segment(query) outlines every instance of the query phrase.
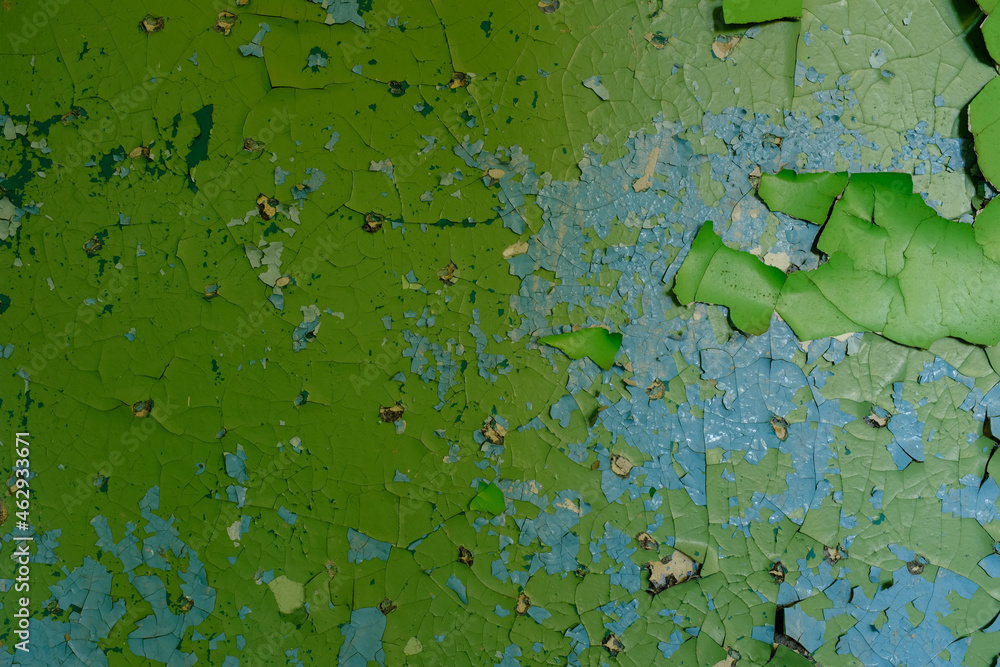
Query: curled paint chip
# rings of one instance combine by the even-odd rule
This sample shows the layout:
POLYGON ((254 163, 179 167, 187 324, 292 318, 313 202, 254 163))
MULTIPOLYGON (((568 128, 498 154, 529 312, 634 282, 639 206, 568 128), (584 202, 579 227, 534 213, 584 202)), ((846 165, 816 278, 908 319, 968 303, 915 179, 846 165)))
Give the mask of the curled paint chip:
POLYGON ((726 23, 735 24, 758 23, 787 18, 799 18, 802 14, 802 0, 774 0, 761 2, 750 0, 723 0, 723 15, 726 23))
POLYGON ((772 312, 778 312, 802 341, 870 330, 901 344, 924 349, 949 335, 980 346, 1000 343, 1000 295, 985 286, 1000 283, 1000 263, 991 258, 997 253, 988 217, 978 229, 943 218, 913 191, 912 176, 903 173, 801 174, 785 171, 773 176, 761 176, 760 195, 769 208, 823 226, 815 247, 829 258, 817 268, 785 274, 751 254, 728 248, 707 222, 697 236, 675 279, 675 293, 682 302, 700 301, 728 306, 734 326, 749 334, 760 335, 770 326, 772 312))

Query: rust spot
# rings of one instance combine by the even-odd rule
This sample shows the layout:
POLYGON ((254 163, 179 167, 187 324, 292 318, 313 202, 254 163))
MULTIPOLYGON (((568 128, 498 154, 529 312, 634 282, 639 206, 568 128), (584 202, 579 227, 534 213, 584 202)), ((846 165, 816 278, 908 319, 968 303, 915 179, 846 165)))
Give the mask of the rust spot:
POLYGON ((487 441, 493 444, 503 446, 505 441, 505 436, 508 430, 492 418, 488 418, 484 423, 484 427, 480 431, 487 441))
POLYGON ((658 542, 647 532, 641 532, 636 537, 639 547, 645 550, 656 550, 659 546, 658 542))
POLYGON ((102 247, 102 242, 97 235, 95 235, 83 245, 84 250, 86 251, 88 255, 93 255, 100 251, 102 247))
POLYGON ((653 46, 658 49, 663 49, 670 40, 659 31, 653 33, 648 33, 643 37, 653 46))
POLYGON ((921 574, 924 570, 925 564, 919 560, 915 558, 914 560, 909 561, 906 565, 908 572, 912 575, 917 575, 921 574))
POLYGON ((625 649, 624 645, 615 633, 609 633, 604 639, 601 646, 613 656, 616 656, 622 653, 625 649))
POLYGON ((788 422, 784 419, 777 416, 773 416, 770 423, 778 439, 782 441, 786 440, 788 433, 788 422))
POLYGON ((66 125, 73 120, 77 119, 81 117, 81 111, 78 107, 73 107, 70 111, 65 114, 61 117, 61 122, 66 125))
POLYGON ((384 215, 374 212, 370 212, 365 215, 365 221, 361 228, 367 233, 374 233, 380 230, 386 219, 384 215))
POLYGON ((264 142, 260 142, 252 138, 244 138, 243 146, 243 150, 254 152, 259 151, 264 149, 266 144, 264 142))
POLYGON ((146 34, 151 34, 163 30, 165 25, 165 21, 163 17, 156 17, 148 13, 140 23, 140 29, 146 34))
POLYGON ((454 89, 462 87, 467 87, 469 84, 469 78, 467 74, 462 72, 454 72, 448 84, 448 88, 454 89))
POLYGON ((135 159, 142 157, 148 159, 150 158, 150 148, 143 146, 137 146, 130 151, 128 155, 130 158, 135 159))
POLYGON ((671 587, 684 582, 696 576, 700 565, 681 551, 675 551, 671 554, 657 561, 650 561, 644 564, 643 568, 649 572, 649 587, 646 591, 653 596, 671 587))
POLYGON ((379 411, 380 420, 384 423, 392 423, 398 421, 402 416, 405 411, 405 406, 398 402, 391 406, 380 406, 379 411))
POLYGON ((219 287, 218 283, 211 283, 204 286, 204 299, 209 300, 218 296, 219 287))
POLYGON ((150 398, 136 403, 132 406, 133 415, 137 418, 145 418, 149 416, 153 407, 153 399, 150 398))
POLYGON ((217 20, 214 26, 215 31, 224 35, 229 35, 233 26, 237 19, 236 15, 227 11, 220 11, 218 15, 217 20))
POLYGON ((445 267, 437 270, 437 274, 442 283, 448 286, 455 284, 458 280, 455 276, 455 272, 457 269, 457 265, 452 261, 445 267))
POLYGON ((275 198, 269 198, 263 194, 260 193, 256 201, 260 217, 266 221, 271 219, 276 213, 276 206, 280 203, 275 198))
POLYGON ((9 513, 5 505, 1 499, 0 502, 0 526, 5 522, 9 515, 9 513))
POLYGON ((618 476, 623 479, 628 479, 631 470, 634 466, 632 462, 623 456, 614 453, 610 458, 610 462, 611 470, 618 476))
POLYGON ((474 562, 474 554, 468 549, 464 546, 459 545, 459 562, 467 565, 471 567, 474 562))
POLYGON ((842 553, 839 545, 832 547, 824 546, 823 553, 824 551, 824 559, 828 564, 833 565, 837 563, 841 558, 846 557, 846 553, 842 553))
POLYGON ((402 96, 405 92, 408 86, 405 81, 403 82, 392 80, 388 83, 390 94, 396 97, 402 96))
POLYGON ((392 612, 396 610, 398 606, 394 604, 390 598, 386 597, 378 604, 378 608, 383 615, 387 615, 392 612))
POLYGON ((525 615, 531 606, 531 601, 524 591, 521 591, 518 596, 515 610, 518 615, 525 615))
POLYGON ((325 568, 329 577, 332 579, 337 575, 339 571, 336 565, 333 561, 327 560, 325 564, 325 568))
POLYGON ((718 35, 712 45, 713 54, 720 60, 726 60, 742 39, 738 36, 734 36, 718 35))
POLYGON ((775 560, 772 564, 768 574, 770 574, 776 583, 782 583, 785 579, 787 573, 787 569, 780 560, 775 560))
POLYGON ((648 398, 652 400, 661 400, 665 394, 665 385, 660 379, 656 379, 644 390, 648 398))
POLYGON ((484 172, 483 176, 489 179, 486 187, 491 187, 500 182, 500 181, 506 173, 503 169, 495 168, 489 168, 484 172))
POLYGON ((877 429, 886 427, 891 417, 882 417, 876 413, 874 406, 872 406, 869 415, 863 418, 863 421, 869 426, 877 429))

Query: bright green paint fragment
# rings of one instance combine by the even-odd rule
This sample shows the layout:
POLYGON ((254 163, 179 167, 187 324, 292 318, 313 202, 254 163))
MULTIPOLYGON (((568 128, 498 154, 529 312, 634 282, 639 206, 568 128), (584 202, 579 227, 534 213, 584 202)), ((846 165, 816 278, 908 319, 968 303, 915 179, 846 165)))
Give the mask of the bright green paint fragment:
POLYGON ((993 15, 987 18, 983 23, 981 28, 985 44, 992 58, 996 61, 1000 62, 1000 16, 993 15))
POLYGON ((978 161, 981 171, 994 185, 1000 184, 1000 156, 995 149, 1000 143, 1000 96, 1000 78, 995 78, 988 84, 971 103, 969 107, 969 127, 975 138, 975 144, 978 161))
POLYGON ((605 371, 610 369, 622 344, 623 336, 619 333, 611 333, 601 327, 592 327, 573 332, 542 337, 537 342, 552 346, 561 350, 574 360, 587 356, 605 371))
POLYGON ((781 201, 784 208, 782 210, 789 215, 818 224, 823 224, 828 216, 835 198, 841 194, 846 186, 848 178, 846 173, 832 173, 826 172, 797 174, 793 171, 785 170, 773 176, 762 176, 759 192, 760 198, 770 206, 772 201, 781 201))
POLYGON ((906 174, 870 174, 817 176, 783 174, 762 177, 761 196, 772 209, 826 224, 816 244, 830 258, 814 271, 800 271, 787 276, 752 255, 727 248, 706 222, 677 276, 675 292, 682 302, 701 301, 729 306, 734 325, 752 335, 766 331, 772 310, 776 310, 803 341, 858 331, 874 331, 902 344, 924 348, 949 335, 977 344, 994 345, 1000 340, 1000 298, 991 287, 1000 279, 997 213, 991 208, 982 214, 975 229, 942 218, 912 191, 912 178, 906 174), (837 195, 836 184, 847 181, 846 187, 826 219, 818 213, 837 195))
POLYGON ((725 21, 731 24, 758 23, 785 18, 799 18, 802 14, 802 0, 723 0, 723 10, 725 21))
POLYGON ((470 503, 470 509, 495 515, 501 513, 505 510, 506 506, 502 490, 493 483, 480 482, 477 494, 470 503))
POLYGON ((785 281, 785 275, 779 269, 765 265, 752 255, 728 248, 722 243, 722 239, 713 231, 711 222, 706 222, 697 236, 687 257, 676 277, 675 294, 682 303, 697 301, 726 304, 730 309, 730 315, 736 327, 750 334, 760 334, 767 331, 777 298, 785 281))

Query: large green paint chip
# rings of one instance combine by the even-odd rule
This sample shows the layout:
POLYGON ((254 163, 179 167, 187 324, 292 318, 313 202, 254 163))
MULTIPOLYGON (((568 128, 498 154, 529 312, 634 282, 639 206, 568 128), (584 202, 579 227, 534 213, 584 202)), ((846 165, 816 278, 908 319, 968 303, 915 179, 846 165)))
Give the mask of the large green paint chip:
POLYGON ((728 248, 706 222, 677 274, 675 292, 682 302, 700 301, 728 306, 735 327, 755 335, 767 330, 772 312, 777 312, 803 341, 870 330, 902 344, 924 348, 949 335, 981 346, 1000 343, 1000 293, 990 287, 1000 281, 993 206, 983 213, 975 227, 942 218, 914 192, 909 174, 793 174, 787 171, 761 177, 760 196, 771 209, 824 225, 815 246, 829 258, 813 271, 797 271, 787 276, 754 256, 728 248))
POLYGON ((733 24, 739 24, 760 23, 777 19, 798 18, 802 16, 802 0, 723 0, 723 13, 726 23, 733 24))
POLYGON ((971 103, 969 109, 969 128, 974 136, 976 152, 979 166, 985 176, 995 185, 1000 184, 1000 152, 996 148, 1000 143, 1000 78, 995 78, 985 87, 971 103))

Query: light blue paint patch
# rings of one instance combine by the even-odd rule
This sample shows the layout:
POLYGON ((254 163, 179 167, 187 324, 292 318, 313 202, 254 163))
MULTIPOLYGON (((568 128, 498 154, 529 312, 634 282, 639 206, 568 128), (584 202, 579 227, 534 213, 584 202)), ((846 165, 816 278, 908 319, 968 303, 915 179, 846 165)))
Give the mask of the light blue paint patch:
POLYGON ((858 622, 837 640, 837 654, 851 655, 865 664, 930 664, 957 667, 962 664, 970 641, 969 637, 956 640, 952 633, 940 620, 953 612, 948 597, 954 594, 969 601, 978 589, 977 585, 968 579, 943 568, 938 570, 933 583, 918 575, 911 575, 904 566, 893 572, 893 587, 878 589, 873 598, 868 598, 863 589, 857 587, 835 600, 833 608, 823 610, 826 617, 849 615, 858 622), (923 617, 919 625, 913 626, 906 606, 911 604, 923 617), (893 628, 893 632, 880 632, 874 623, 880 614, 886 614, 886 626, 893 628), (950 657, 946 660, 940 655, 946 648, 950 657), (921 641, 911 641, 910 636, 919 636, 921 641))
MULTIPOLYGON (((927 121, 920 121, 915 128, 905 131, 904 136, 906 143, 901 149, 894 149, 893 157, 888 166, 891 169, 920 168, 925 174, 929 165, 931 175, 946 171, 953 171, 965 168, 966 164, 963 147, 963 139, 944 137, 938 131, 930 132, 927 121)), ((927 202, 933 206, 933 202, 927 202)))
POLYGON ((532 605, 527 611, 527 615, 540 624, 552 616, 552 613, 542 607, 536 605, 532 605))
POLYGON ((297 514, 289 510, 282 505, 280 505, 277 511, 278 516, 286 523, 290 525, 295 524, 297 520, 297 514))
POLYGON ((402 482, 407 483, 411 482, 411 478, 401 472, 397 469, 394 476, 393 481, 396 482, 402 482))
POLYGON ((456 575, 452 574, 447 581, 447 586, 456 593, 463 604, 467 604, 468 602, 466 587, 462 581, 458 579, 456 575))
POLYGON ((339 651, 338 664, 347 667, 366 667, 372 660, 381 666, 385 666, 385 656, 382 644, 382 640, 387 622, 386 616, 376 606, 352 610, 350 622, 340 628, 345 640, 339 651))
POLYGON ((327 10, 327 16, 325 22, 328 25, 352 23, 361 28, 367 28, 365 22, 361 16, 358 0, 311 0, 309 1, 320 5, 327 10))
POLYGON ((984 480, 972 474, 965 474, 959 481, 961 488, 957 488, 946 482, 941 484, 935 497, 942 501, 942 512, 951 513, 954 518, 969 518, 977 520, 981 525, 985 526, 995 520, 997 516, 997 502, 1000 495, 1000 487, 991 475, 984 480))
POLYGON ((235 454, 227 452, 224 453, 224 458, 227 475, 241 484, 246 484, 248 480, 248 476, 246 466, 247 456, 242 445, 238 444, 235 454))
POLYGON ((391 544, 387 542, 382 542, 377 540, 351 528, 348 528, 348 539, 350 546, 348 553, 348 558, 351 563, 359 564, 368 560, 377 559, 388 561, 391 548, 391 544))
POLYGON ((896 412, 889 421, 888 428, 895 438, 886 445, 898 470, 903 470, 913 461, 923 462, 925 460, 923 448, 923 433, 926 425, 920 421, 915 407, 907 401, 902 398, 904 383, 898 382, 893 385, 893 399, 896 412))
POLYGON ((242 508, 245 504, 246 500, 246 487, 234 485, 228 485, 226 489, 228 500, 235 503, 238 508, 242 508))
POLYGON ((581 517, 590 512, 591 508, 582 498, 579 492, 565 490, 558 493, 550 511, 545 506, 535 519, 514 519, 520 529, 518 543, 526 546, 536 539, 548 550, 533 555, 532 562, 543 566, 549 575, 561 572, 575 572, 578 567, 577 557, 580 547, 580 538, 574 531, 579 524, 581 517))
POLYGON ((980 560, 979 564, 988 575, 993 578, 1000 578, 1000 555, 993 553, 980 560))
POLYGON ((319 49, 314 47, 311 51, 307 59, 307 67, 316 71, 320 68, 325 68, 328 64, 328 59, 325 53, 324 53, 319 49))
POLYGON ((329 151, 333 151, 336 145, 339 141, 341 136, 338 131, 332 131, 330 138, 323 147, 329 151))
POLYGON ((578 409, 578 404, 572 395, 565 395, 550 407, 550 417, 559 421, 561 427, 568 428, 571 420, 572 412, 578 409))
POLYGON ((244 57, 253 56, 263 59, 262 41, 264 37, 270 30, 269 24, 265 23, 259 24, 260 29, 256 34, 249 44, 239 46, 239 50, 244 57))
POLYGON ((817 650, 825 644, 824 634, 826 629, 825 620, 812 618, 804 612, 797 606, 785 607, 785 634, 794 639, 812 653, 817 650))
POLYGON ((606 522, 604 535, 600 538, 591 542, 590 547, 593 563, 598 564, 603 561, 602 552, 611 559, 612 564, 604 573, 610 575, 610 582, 615 585, 619 585, 630 593, 636 593, 640 588, 640 567, 630 559, 637 549, 629 546, 634 541, 628 535, 606 522), (617 569, 613 563, 620 564, 617 569))
POLYGON ((522 657, 522 652, 519 646, 512 644, 505 649, 502 660, 498 663, 496 663, 496 667, 520 667, 521 663, 517 659, 518 657, 522 657))
POLYGON ((320 327, 319 317, 320 313, 319 309, 313 303, 308 306, 301 306, 300 309, 303 317, 303 321, 297 325, 292 332, 293 350, 297 352, 306 349, 309 343, 316 335, 320 327))
POLYGON ((613 620, 605 623, 603 627, 621 637, 626 630, 640 618, 637 612, 639 601, 635 599, 626 602, 613 600, 597 609, 613 620))
POLYGON ((457 348, 459 343, 454 339, 449 339, 446 343, 449 349, 437 343, 432 343, 427 337, 413 332, 408 329, 403 331, 404 340, 411 346, 403 351, 402 356, 412 358, 410 372, 417 375, 426 383, 437 381, 439 402, 434 408, 439 410, 444 404, 444 397, 451 388, 456 385, 459 371, 459 360, 453 358, 451 350, 457 348), (429 364, 428 354, 430 354, 435 364, 429 364))
POLYGON ((581 623, 565 631, 564 636, 570 639, 572 643, 572 650, 567 658, 568 664, 580 667, 579 657, 585 649, 590 648, 590 640, 586 630, 581 623))
POLYGON ((306 168, 306 172, 307 178, 300 183, 291 188, 291 192, 293 199, 300 202, 300 207, 309 194, 318 190, 326 181, 326 176, 321 170, 314 168, 306 168))
POLYGON ((671 658, 675 652, 679 649, 685 640, 684 636, 679 630, 675 629, 671 634, 668 642, 660 641, 657 646, 665 659, 671 658))

